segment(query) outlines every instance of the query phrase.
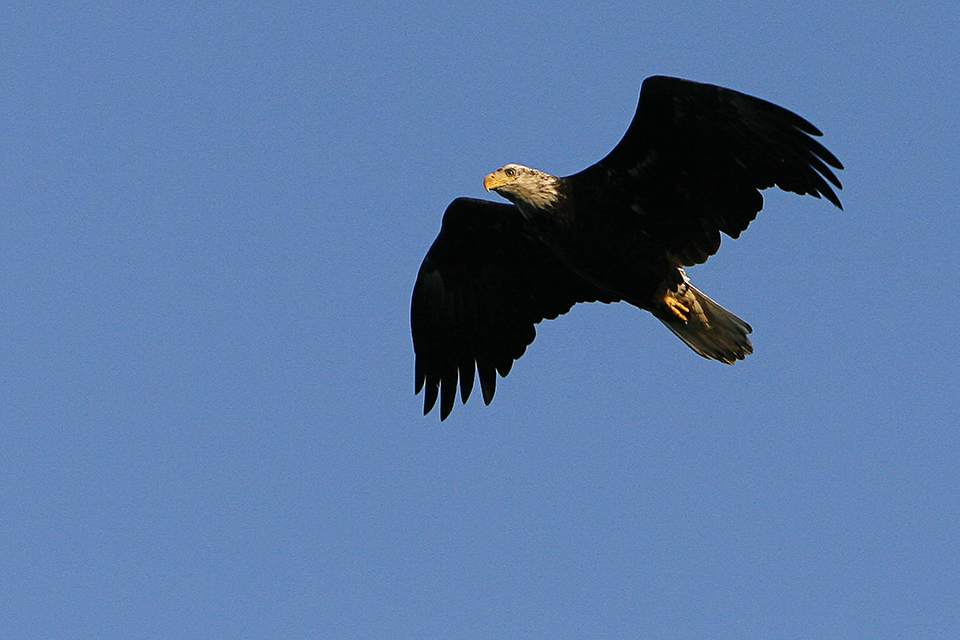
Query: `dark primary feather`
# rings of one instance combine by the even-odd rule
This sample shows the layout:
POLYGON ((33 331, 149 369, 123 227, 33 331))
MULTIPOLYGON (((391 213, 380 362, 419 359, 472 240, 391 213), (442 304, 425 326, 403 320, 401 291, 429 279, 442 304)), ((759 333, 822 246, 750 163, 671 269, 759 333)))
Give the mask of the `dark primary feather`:
POLYGON ((824 197, 838 207, 842 206, 831 185, 842 188, 831 168, 842 169, 842 164, 812 136, 822 135, 813 125, 790 111, 766 101, 724 88, 674 78, 650 77, 643 84, 636 114, 624 137, 603 161, 571 177, 575 192, 583 192, 587 198, 639 214, 641 228, 685 266, 701 263, 720 248, 720 231, 736 239, 762 208, 763 200, 759 190, 775 186, 790 192, 824 197))
POLYGON ((425 257, 414 288, 411 310, 411 322, 416 359, 416 392, 425 389, 424 415, 433 408, 439 393, 441 420, 452 411, 459 379, 462 401, 466 402, 471 392, 476 370, 479 375, 484 401, 489 405, 495 392, 497 372, 504 377, 536 336, 534 325, 544 319, 551 319, 566 312, 576 303, 597 301, 612 302, 616 300, 582 280, 561 263, 536 237, 515 206, 459 197, 447 208, 440 233, 425 257))

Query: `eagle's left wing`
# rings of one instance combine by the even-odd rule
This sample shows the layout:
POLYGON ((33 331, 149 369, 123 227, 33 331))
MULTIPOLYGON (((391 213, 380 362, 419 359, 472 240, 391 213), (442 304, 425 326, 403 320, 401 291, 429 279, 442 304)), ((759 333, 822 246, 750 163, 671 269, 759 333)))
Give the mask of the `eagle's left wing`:
POLYGON ((534 325, 544 319, 552 319, 568 311, 575 303, 593 301, 613 302, 617 300, 589 284, 564 266, 533 234, 516 206, 459 197, 447 208, 440 233, 423 260, 413 292, 411 310, 411 323, 416 362, 416 393, 425 390, 424 415, 432 409, 440 393, 440 417, 444 420, 453 408, 459 379, 462 402, 466 402, 473 388, 475 370, 479 375, 484 401, 489 405, 495 393, 497 372, 504 377, 536 336, 534 325))

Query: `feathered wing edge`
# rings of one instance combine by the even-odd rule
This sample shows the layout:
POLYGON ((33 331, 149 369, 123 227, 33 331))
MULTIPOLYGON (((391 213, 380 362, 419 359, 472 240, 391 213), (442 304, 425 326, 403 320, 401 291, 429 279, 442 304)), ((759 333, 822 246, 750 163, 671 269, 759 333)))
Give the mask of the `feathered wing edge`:
POLYGON ((842 204, 831 186, 842 189, 842 184, 832 169, 843 170, 843 164, 815 138, 824 135, 818 128, 801 116, 772 102, 728 88, 671 77, 653 76, 643 82, 635 117, 621 143, 629 149, 637 140, 667 132, 678 133, 683 129, 701 135, 710 135, 701 122, 704 117, 709 117, 716 133, 736 139, 752 147, 754 152, 765 156, 766 166, 756 165, 751 170, 771 171, 769 187, 775 184, 785 191, 825 198, 842 210, 842 204), (775 150, 788 154, 782 157, 768 156, 766 152, 775 150))
POLYGON ((411 307, 411 324, 415 354, 415 391, 424 391, 424 415, 430 412, 439 398, 441 421, 449 415, 455 403, 459 381, 461 401, 467 402, 477 375, 484 400, 487 405, 493 400, 498 374, 504 378, 536 337, 535 325, 545 319, 554 319, 579 302, 614 302, 619 300, 584 281, 559 261, 531 231, 516 206, 460 197, 451 203, 444 215, 441 231, 423 261, 413 292, 411 307))
POLYGON ((594 165, 570 177, 578 190, 596 191, 598 196, 613 194, 620 200, 610 203, 636 211, 645 230, 686 266, 703 263, 721 247, 721 233, 736 239, 754 219, 763 206, 762 190, 776 186, 786 191, 826 199, 838 207, 843 208, 835 190, 843 187, 832 169, 843 169, 842 163, 814 137, 822 135, 817 128, 797 114, 765 100, 722 87, 656 75, 644 81, 635 115, 622 139, 607 156, 594 165))

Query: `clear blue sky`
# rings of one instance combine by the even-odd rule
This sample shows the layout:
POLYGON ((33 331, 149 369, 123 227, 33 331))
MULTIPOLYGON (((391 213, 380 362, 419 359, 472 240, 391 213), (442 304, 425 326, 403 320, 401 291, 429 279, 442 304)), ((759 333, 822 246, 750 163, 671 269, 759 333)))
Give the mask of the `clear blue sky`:
POLYGON ((441 3, 294 3, 175 5, 164 3, 10 3, 0 10, 0 598, 0 638, 478 638, 924 638, 960 638, 960 215, 960 39, 960 8, 953 2, 785 2, 441 3), (619 140, 630 120, 643 77, 664 73, 736 88, 793 109, 824 130, 824 142, 846 165, 843 213, 816 199, 768 192, 766 208, 747 232, 690 275, 698 286, 753 325, 756 354, 732 368, 698 358, 650 316, 625 305, 585 306, 539 328, 539 336, 486 408, 476 396, 441 425, 415 395, 407 308, 416 272, 449 202, 457 196, 483 197, 482 176, 511 160, 566 175, 596 162, 619 140))

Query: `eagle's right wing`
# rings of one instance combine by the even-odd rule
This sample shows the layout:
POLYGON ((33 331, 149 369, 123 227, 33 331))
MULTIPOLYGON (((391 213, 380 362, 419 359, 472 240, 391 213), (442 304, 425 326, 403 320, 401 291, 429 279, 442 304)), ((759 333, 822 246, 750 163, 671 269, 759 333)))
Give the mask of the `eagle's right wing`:
POLYGON ((736 239, 762 209, 761 189, 777 186, 786 191, 825 198, 838 207, 842 206, 833 188, 842 186, 831 168, 843 169, 841 162, 814 138, 821 135, 818 129, 799 116, 772 103, 725 88, 675 78, 653 77, 644 80, 635 117, 621 141, 602 161, 572 177, 576 191, 585 192, 590 199, 637 213, 644 234, 660 242, 662 247, 686 266, 703 262, 719 248, 721 231, 736 239))

